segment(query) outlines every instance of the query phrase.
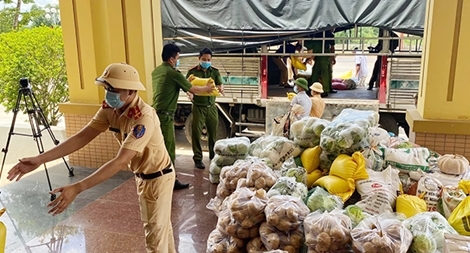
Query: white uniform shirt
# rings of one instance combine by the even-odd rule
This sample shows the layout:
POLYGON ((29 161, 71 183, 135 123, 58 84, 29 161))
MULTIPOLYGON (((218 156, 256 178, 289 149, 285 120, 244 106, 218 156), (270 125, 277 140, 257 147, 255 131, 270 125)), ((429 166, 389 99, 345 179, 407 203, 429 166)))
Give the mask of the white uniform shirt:
MULTIPOLYGON (((358 74, 358 78, 365 77, 367 77, 368 73, 367 60, 366 56, 362 55, 356 55, 355 58, 355 64, 358 65, 359 63, 360 67, 360 70, 358 74)), ((363 52, 358 52, 355 54, 360 54, 363 52)))
POLYGON ((300 91, 293 99, 291 103, 291 107, 292 106, 295 104, 299 104, 304 110, 304 111, 298 119, 300 119, 309 116, 312 106, 312 102, 310 98, 308 96, 305 91, 300 91))

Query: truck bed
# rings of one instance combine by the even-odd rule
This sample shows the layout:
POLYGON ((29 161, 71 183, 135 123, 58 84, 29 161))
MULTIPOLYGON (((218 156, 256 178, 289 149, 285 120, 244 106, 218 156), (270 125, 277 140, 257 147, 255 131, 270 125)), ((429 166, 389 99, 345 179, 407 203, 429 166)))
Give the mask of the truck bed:
MULTIPOLYGON (((377 100, 377 89, 370 91, 365 87, 359 87, 353 90, 340 90, 336 93, 329 94, 328 98, 335 99, 350 99, 371 100, 377 100)), ((293 88, 285 88, 281 86, 275 85, 270 85, 268 88, 268 98, 277 97, 287 97, 286 92, 293 92, 293 88)))

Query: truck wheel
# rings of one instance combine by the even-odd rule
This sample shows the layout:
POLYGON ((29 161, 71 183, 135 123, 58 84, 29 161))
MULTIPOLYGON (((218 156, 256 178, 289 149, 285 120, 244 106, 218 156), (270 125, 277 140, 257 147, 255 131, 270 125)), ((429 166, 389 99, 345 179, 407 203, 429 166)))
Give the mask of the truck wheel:
MULTIPOLYGON (((217 136, 216 140, 221 139, 227 138, 228 136, 228 131, 226 123, 224 118, 219 115, 218 117, 219 119, 217 131, 217 136)), ((193 116, 192 112, 187 118, 185 122, 185 136, 189 143, 191 143, 192 130, 191 128, 193 116)), ((203 151, 207 151, 209 150, 208 145, 208 140, 207 131, 204 125, 203 127, 201 137, 201 146, 203 151)))
POLYGON ((394 117, 392 115, 388 114, 380 114, 379 124, 381 128, 393 133, 397 136, 398 136, 399 130, 398 124, 394 117))

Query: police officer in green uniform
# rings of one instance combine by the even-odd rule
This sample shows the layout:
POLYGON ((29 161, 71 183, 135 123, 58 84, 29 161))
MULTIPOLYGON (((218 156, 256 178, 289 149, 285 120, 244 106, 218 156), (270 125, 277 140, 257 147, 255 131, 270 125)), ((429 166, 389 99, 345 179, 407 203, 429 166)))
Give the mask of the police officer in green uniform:
MULTIPOLYGON (((314 65, 312 68, 312 74, 309 80, 309 83, 319 82, 322 83, 324 92, 321 97, 327 97, 329 93, 334 93, 338 92, 332 89, 332 67, 336 62, 334 56, 314 56, 314 65)), ((323 42, 320 40, 311 40, 309 41, 305 41, 305 46, 309 53, 321 53, 324 51, 322 50, 323 42)), ((335 43, 334 39, 325 40, 325 53, 335 53, 334 47, 335 43)), ((325 31, 325 38, 330 38, 334 38, 334 35, 332 31, 325 31)), ((318 38, 322 38, 324 33, 318 33, 313 37, 318 38)))
MULTIPOLYGON (((205 86, 192 86, 190 82, 176 69, 179 65, 180 48, 174 44, 167 44, 163 47, 162 56, 163 63, 152 71, 152 81, 154 94, 153 99, 153 106, 156 111, 160 121, 160 125, 164 139, 165 145, 173 164, 175 163, 176 156, 175 151, 174 116, 177 106, 177 102, 179 95, 181 89, 189 94, 208 92, 213 91, 213 87, 210 83, 205 86)), ((187 188, 190 184, 184 184, 175 179, 174 189, 182 189, 187 188)))
MULTIPOLYGON (((193 116, 192 123, 192 134, 191 138, 192 148, 194 154, 193 158, 196 168, 201 169, 205 169, 205 166, 202 161, 203 155, 200 141, 201 137, 201 134, 204 124, 206 127, 208 137, 209 157, 212 160, 214 156, 214 145, 216 140, 217 132, 216 132, 218 124, 218 109, 215 104, 216 96, 200 96, 194 95, 192 102, 193 102, 192 112, 193 116)), ((205 48, 200 51, 198 59, 199 59, 199 64, 188 71, 186 78, 188 78, 192 75, 201 78, 212 78, 219 92, 223 93, 223 81, 218 69, 211 66, 212 52, 209 48, 205 48)))

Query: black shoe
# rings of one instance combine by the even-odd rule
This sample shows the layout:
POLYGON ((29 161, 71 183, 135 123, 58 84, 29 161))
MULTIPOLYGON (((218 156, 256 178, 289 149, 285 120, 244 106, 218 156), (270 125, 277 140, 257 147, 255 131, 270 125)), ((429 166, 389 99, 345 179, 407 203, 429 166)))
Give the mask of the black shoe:
POLYGON ((174 190, 178 190, 187 188, 189 187, 189 183, 183 184, 185 183, 182 183, 177 180, 176 181, 175 179, 174 190))
POLYGON ((330 93, 337 93, 337 90, 331 90, 330 93))
POLYGON ((203 162, 201 161, 194 161, 196 168, 201 169, 205 169, 205 166, 203 162))
POLYGON ((372 87, 370 87, 368 88, 366 89, 370 91, 372 90, 372 87))
POLYGON ((322 99, 323 98, 328 97, 328 93, 326 92, 325 92, 321 94, 322 99))

